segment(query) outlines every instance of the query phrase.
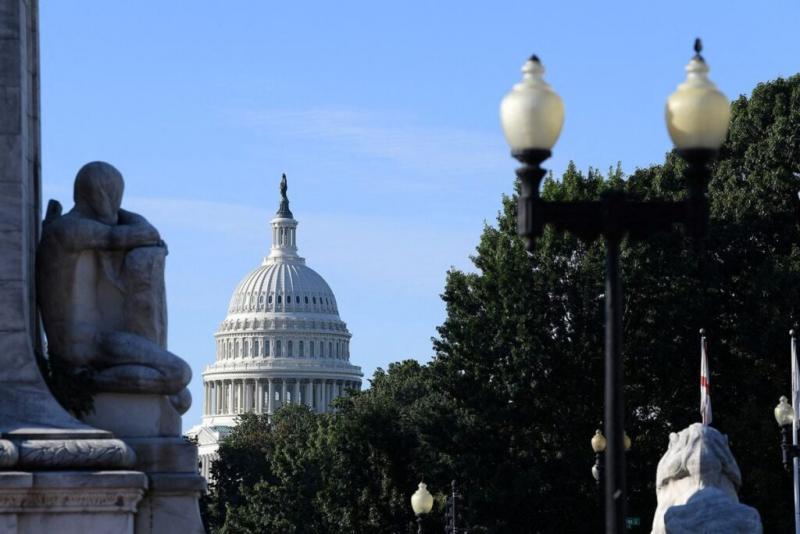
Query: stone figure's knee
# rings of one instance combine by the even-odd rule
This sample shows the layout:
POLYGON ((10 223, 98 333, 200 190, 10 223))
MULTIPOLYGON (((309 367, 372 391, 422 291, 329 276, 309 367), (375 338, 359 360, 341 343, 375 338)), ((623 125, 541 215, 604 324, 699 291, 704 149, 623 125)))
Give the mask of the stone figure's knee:
POLYGON ((191 368, 188 363, 179 357, 178 356, 174 356, 178 363, 179 370, 180 382, 185 386, 187 386, 191 380, 192 376, 192 372, 191 368))

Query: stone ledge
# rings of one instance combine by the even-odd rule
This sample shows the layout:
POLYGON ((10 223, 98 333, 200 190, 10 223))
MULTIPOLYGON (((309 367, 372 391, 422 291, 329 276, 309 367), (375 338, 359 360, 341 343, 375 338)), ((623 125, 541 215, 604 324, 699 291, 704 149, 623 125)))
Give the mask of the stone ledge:
POLYGON ((91 472, 69 471, 52 471, 50 472, 0 472, 0 514, 35 513, 49 514, 64 513, 102 513, 135 512, 138 505, 149 483, 144 473, 133 471, 101 471, 91 472))

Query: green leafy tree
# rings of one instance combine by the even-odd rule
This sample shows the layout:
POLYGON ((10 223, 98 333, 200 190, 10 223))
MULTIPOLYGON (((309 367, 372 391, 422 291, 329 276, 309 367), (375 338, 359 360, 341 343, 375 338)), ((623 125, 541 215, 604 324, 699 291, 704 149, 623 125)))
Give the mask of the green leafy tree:
POLYGON ((238 417, 237 424, 220 445, 218 453, 220 458, 211 465, 211 473, 214 481, 203 503, 204 519, 211 531, 222 527, 227 516, 227 510, 241 505, 247 492, 257 483, 269 475, 268 460, 272 453, 270 435, 271 428, 267 416, 245 413, 238 417))
MULTIPOLYGON (((797 320, 798 284, 797 177, 792 173, 800 168, 800 76, 759 85, 749 99, 741 97, 734 103, 731 129, 710 183, 711 227, 704 253, 697 254, 679 231, 669 232, 642 243, 625 243, 622 252, 623 273, 627 427, 634 440, 629 469, 630 509, 647 523, 655 506, 654 472, 667 443, 667 434, 698 420, 699 327, 708 328, 716 427, 729 434, 744 475, 743 500, 760 509, 767 532, 789 529, 791 488, 780 469, 777 433, 770 412, 779 394, 786 391, 788 378, 787 329, 797 320)), ((603 250, 598 243, 587 244, 546 230, 533 255, 525 255, 515 235, 515 199, 506 199, 496 228, 486 228, 474 260, 478 273, 450 272, 444 296, 449 312, 435 345, 442 384, 458 405, 478 414, 488 409, 494 416, 477 424, 472 447, 480 443, 502 461, 474 458, 475 482, 487 493, 473 498, 474 519, 499 532, 548 532, 557 527, 572 532, 593 531, 599 523, 591 489, 582 483, 590 461, 588 438, 602 415, 603 287, 603 250), (501 484, 476 467, 494 463, 497 469, 525 475, 504 477, 501 484), (503 447, 510 454, 497 456, 503 447)), ((570 166, 561 182, 546 181, 543 198, 563 200, 593 199, 606 188, 622 189, 636 198, 681 198, 683 163, 670 153, 664 164, 637 171, 623 182, 617 172, 604 179, 592 170, 584 177, 570 166)))
MULTIPOLYGON (((240 472, 237 498, 227 503, 226 517, 220 533, 267 532, 294 534, 322 532, 316 500, 316 494, 323 485, 321 474, 321 463, 314 445, 319 419, 304 405, 288 405, 278 410, 271 423, 263 424, 267 417, 248 415, 242 419, 255 420, 259 428, 259 438, 262 442, 256 462, 244 463, 244 467, 250 467, 246 476, 240 472)), ((223 460, 223 452, 221 448, 219 459, 223 460)), ((214 465, 225 465, 224 460, 214 465)))

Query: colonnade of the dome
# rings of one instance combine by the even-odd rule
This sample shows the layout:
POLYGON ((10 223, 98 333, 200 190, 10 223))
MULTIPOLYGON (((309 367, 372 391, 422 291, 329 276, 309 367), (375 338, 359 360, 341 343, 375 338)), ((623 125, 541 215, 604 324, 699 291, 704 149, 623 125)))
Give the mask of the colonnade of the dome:
POLYGON ((284 336, 252 335, 248 336, 219 336, 217 340, 217 360, 231 360, 249 358, 295 358, 330 359, 347 361, 350 355, 348 338, 321 337, 317 336, 313 337, 307 336, 300 337, 288 335, 284 336))
POLYGON ((219 459, 219 455, 218 452, 210 452, 212 453, 198 454, 199 474, 204 477, 208 480, 212 479, 211 478, 211 469, 213 462, 219 459))
POLYGON ((303 404, 322 414, 329 411, 331 402, 344 394, 347 389, 360 390, 360 381, 332 378, 272 377, 270 378, 249 378, 209 379, 205 381, 204 400, 204 416, 227 415, 234 415, 247 412, 271 414, 280 407, 287 404, 303 404))

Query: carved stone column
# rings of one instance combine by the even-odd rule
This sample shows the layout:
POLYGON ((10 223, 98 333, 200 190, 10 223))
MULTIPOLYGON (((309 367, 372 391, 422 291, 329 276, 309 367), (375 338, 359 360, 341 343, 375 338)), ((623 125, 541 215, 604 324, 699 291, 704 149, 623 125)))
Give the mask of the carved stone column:
POLYGON ((271 415, 274 413, 274 386, 273 379, 269 377, 268 382, 268 414, 271 415))
POLYGON ((263 407, 264 395, 263 382, 261 379, 257 379, 256 384, 256 410, 258 414, 264 413, 263 407))

